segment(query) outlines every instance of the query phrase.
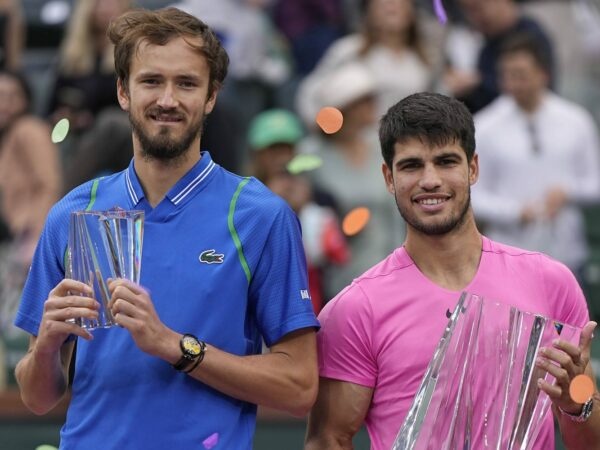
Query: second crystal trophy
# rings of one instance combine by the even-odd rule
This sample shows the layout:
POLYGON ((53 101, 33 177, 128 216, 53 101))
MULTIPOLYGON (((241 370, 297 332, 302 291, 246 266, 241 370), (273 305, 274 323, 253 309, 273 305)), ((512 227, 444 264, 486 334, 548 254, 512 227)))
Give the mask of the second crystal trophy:
POLYGON ((530 450, 549 414, 550 398, 536 386, 540 377, 552 384, 555 378, 537 368, 535 362, 541 347, 551 346, 553 340, 559 338, 577 345, 581 330, 540 315, 522 311, 512 306, 464 293, 460 299, 437 347, 410 409, 391 450, 464 450, 477 449, 530 450))
POLYGON ((70 219, 66 271, 66 277, 83 282, 94 289, 94 298, 100 303, 99 320, 77 319, 76 323, 86 329, 107 328, 115 324, 108 306, 110 300, 107 279, 124 278, 139 284, 140 277, 144 221, 144 211, 115 209, 106 211, 76 211, 71 213, 70 219))

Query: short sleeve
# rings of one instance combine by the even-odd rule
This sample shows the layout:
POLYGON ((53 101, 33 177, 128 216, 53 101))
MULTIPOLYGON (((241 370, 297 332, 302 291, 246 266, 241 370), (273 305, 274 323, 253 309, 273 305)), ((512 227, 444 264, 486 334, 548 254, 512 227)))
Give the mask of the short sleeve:
POLYGON ((357 284, 353 283, 325 306, 318 317, 322 327, 317 335, 320 376, 358 384, 369 387, 375 387, 377 379, 377 363, 373 351, 373 321, 372 312, 367 298, 357 284))
POLYGON ((546 287, 547 297, 553 301, 554 313, 555 319, 567 324, 579 327, 583 327, 589 320, 589 313, 586 300, 581 288, 572 272, 563 264, 546 256, 540 256, 548 260, 543 263, 546 268, 544 272, 544 284, 546 287))
POLYGON ((67 221, 62 219, 60 212, 54 207, 50 214, 40 237, 23 291, 19 308, 14 322, 16 326, 37 337, 43 311, 44 304, 50 291, 64 278, 64 263, 63 259, 67 244, 67 221))
POLYGON ((253 272, 250 287, 250 297, 258 324, 266 344, 270 346, 287 334, 298 329, 312 327, 318 328, 319 324, 314 314, 309 291, 306 261, 298 218, 284 203, 274 202, 275 209, 270 211, 270 216, 273 218, 269 229, 265 230, 267 234, 256 268, 253 272))

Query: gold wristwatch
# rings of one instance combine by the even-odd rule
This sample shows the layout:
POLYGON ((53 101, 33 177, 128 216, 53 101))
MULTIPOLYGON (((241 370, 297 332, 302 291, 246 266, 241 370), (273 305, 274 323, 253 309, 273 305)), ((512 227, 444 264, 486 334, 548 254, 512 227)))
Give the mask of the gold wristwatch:
POLYGON ((182 352, 182 357, 172 366, 179 371, 189 372, 199 364, 203 358, 206 350, 206 344, 193 335, 189 334, 184 334, 180 340, 180 348, 182 352))

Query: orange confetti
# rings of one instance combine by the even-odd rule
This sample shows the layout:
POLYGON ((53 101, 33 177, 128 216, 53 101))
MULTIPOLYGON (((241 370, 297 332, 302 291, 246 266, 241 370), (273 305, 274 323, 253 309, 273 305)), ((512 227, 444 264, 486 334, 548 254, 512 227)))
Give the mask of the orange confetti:
POLYGON ((588 401, 592 396, 594 392, 594 385, 593 381, 589 376, 581 374, 573 378, 570 384, 569 389, 569 393, 571 398, 574 402, 582 404, 588 401))
POLYGON ((323 107, 318 113, 316 117, 316 121, 319 126, 327 134, 332 134, 338 132, 341 128, 343 124, 343 116, 341 112, 337 108, 333 107, 323 107))
POLYGON ((352 236, 357 234, 364 229, 368 222, 370 218, 370 212, 368 208, 364 207, 357 207, 349 212, 345 217, 342 223, 342 229, 344 233, 348 236, 352 236))

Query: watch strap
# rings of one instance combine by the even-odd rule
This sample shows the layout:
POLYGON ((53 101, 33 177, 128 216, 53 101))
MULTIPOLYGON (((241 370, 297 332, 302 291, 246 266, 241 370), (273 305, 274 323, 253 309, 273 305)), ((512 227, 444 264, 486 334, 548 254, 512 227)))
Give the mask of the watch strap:
POLYGON ((559 407, 559 409, 562 415, 575 422, 581 423, 587 421, 591 415, 593 410, 594 403, 592 397, 583 404, 580 414, 576 415, 568 413, 563 410, 559 407))
POLYGON ((192 357, 188 355, 184 354, 176 363, 172 365, 175 369, 179 371, 183 371, 185 369, 190 365, 193 364, 196 358, 192 357))

